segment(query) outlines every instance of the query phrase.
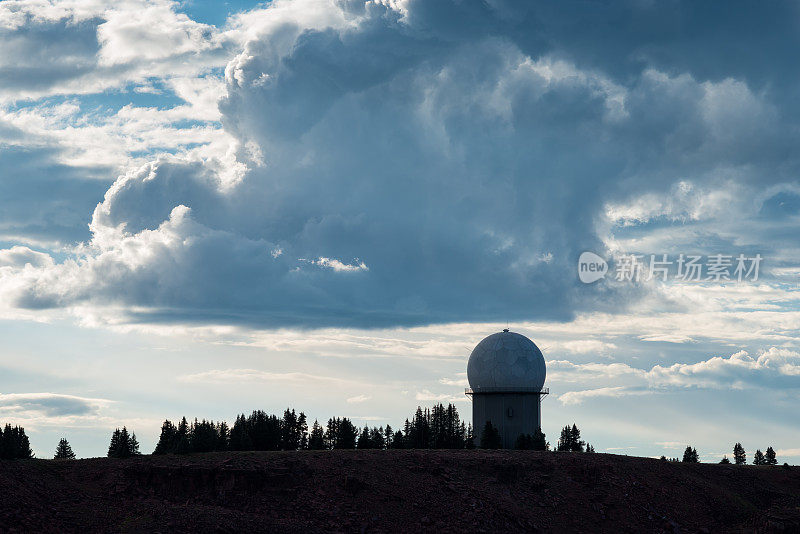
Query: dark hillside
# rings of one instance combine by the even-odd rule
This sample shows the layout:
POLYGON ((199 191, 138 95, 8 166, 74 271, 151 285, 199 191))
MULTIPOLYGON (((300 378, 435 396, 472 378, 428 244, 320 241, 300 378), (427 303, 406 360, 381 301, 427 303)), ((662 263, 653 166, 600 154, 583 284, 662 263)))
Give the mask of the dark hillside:
POLYGON ((185 456, 143 457, 125 460, 95 459, 61 462, 40 460, 0 462, 0 532, 228 532, 247 531, 270 532, 481 532, 510 531, 579 532, 800 532, 800 468, 684 464, 615 455, 513 451, 410 451, 395 450, 250 453, 219 453, 185 456))

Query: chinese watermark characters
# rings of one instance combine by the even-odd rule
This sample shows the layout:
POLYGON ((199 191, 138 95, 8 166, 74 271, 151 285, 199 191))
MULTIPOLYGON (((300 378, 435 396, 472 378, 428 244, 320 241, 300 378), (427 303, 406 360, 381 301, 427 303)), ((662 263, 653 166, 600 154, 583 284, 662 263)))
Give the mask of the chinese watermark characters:
MULTIPOLYGON (((750 256, 741 253, 737 255, 715 254, 706 256, 685 254, 674 255, 662 254, 630 254, 614 257, 614 279, 620 282, 629 281, 634 282, 655 280, 666 282, 670 280, 682 282, 730 282, 757 281, 762 260, 760 253, 750 256)), ((601 257, 591 252, 584 252, 579 259, 578 272, 580 280, 585 283, 592 283, 604 277, 610 270, 606 261, 601 257)))

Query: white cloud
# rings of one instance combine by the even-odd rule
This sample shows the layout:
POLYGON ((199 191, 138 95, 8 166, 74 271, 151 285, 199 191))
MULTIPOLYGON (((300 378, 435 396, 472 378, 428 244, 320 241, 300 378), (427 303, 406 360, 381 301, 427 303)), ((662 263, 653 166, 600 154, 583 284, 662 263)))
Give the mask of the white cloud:
POLYGON ((322 257, 310 262, 321 267, 329 268, 337 272, 346 272, 367 271, 369 270, 366 264, 362 261, 355 260, 357 261, 352 264, 346 264, 337 259, 333 259, 322 257))
POLYGON ((36 251, 24 246, 15 246, 8 249, 4 249, 0 250, 0 269, 5 267, 18 268, 22 268, 27 266, 34 267, 42 267, 51 266, 55 263, 49 254, 36 251))
POLYGON ((114 402, 108 399, 83 397, 79 396, 46 392, 37 393, 14 393, 0 394, 0 418, 5 423, 22 425, 31 428, 37 428, 43 426, 59 426, 63 427, 86 426, 96 426, 107 420, 107 408, 114 402))
POLYGON ((677 388, 725 389, 765 388, 794 390, 800 388, 800 381, 795 377, 800 376, 800 352, 773 347, 760 352, 757 358, 753 358, 745 351, 736 352, 728 357, 716 356, 691 364, 677 363, 667 366, 655 365, 650 370, 637 369, 622 363, 599 363, 577 364, 566 361, 549 362, 548 378, 561 384, 573 382, 587 383, 601 381, 622 384, 591 389, 566 392, 557 398, 565 405, 580 404, 587 399, 598 397, 619 397, 644 394, 677 388))
POLYGON ((182 382, 195 383, 228 383, 251 382, 277 382, 310 383, 341 382, 341 380, 328 376, 323 376, 297 372, 274 372, 251 369, 215 369, 179 376, 178 380, 182 382))
MULTIPOLYGON (((602 397, 610 397, 614 398, 633 394, 635 393, 621 386, 609 387, 588 390, 572 391, 559 395, 558 400, 565 405, 571 405, 580 404, 587 399, 602 397)), ((640 394, 643 392, 634 392, 640 394)))
POLYGON ((647 379, 653 387, 667 387, 671 386, 686 387, 727 388, 741 389, 746 387, 771 385, 800 388, 800 380, 793 378, 800 375, 800 352, 772 347, 753 358, 745 351, 740 351, 728 357, 716 356, 707 360, 691 364, 677 363, 667 367, 655 366, 648 372, 647 379))
POLYGON ((465 375, 464 377, 456 379, 446 378, 441 378, 438 383, 448 386, 468 387, 469 384, 467 379, 465 375))
POLYGON ((346 398, 346 402, 350 404, 358 403, 362 403, 367 401, 371 399, 373 397, 366 395, 362 395, 346 398))
POLYGON ((683 442, 669 441, 663 441, 659 442, 654 443, 661 447, 668 449, 680 449, 684 448, 687 444, 683 442))
MULTIPOLYGON (((701 218, 731 199, 706 183, 712 171, 691 180, 661 159, 676 154, 688 160, 712 156, 710 167, 731 167, 727 158, 739 141, 723 134, 728 125, 778 120, 764 94, 754 94, 744 80, 702 82, 688 74, 668 75, 650 66, 623 83, 599 66, 581 65, 558 54, 533 54, 499 18, 490 38, 481 33, 439 40, 418 35, 430 13, 396 4, 359 6, 312 1, 278 2, 233 18, 222 30, 197 23, 177 12, 173 2, 127 2, 114 5, 64 6, 55 12, 42 3, 14 4, 44 25, 77 18, 91 23, 99 12, 104 23, 88 26, 87 57, 101 59, 84 74, 52 81, 47 94, 70 94, 70 83, 96 91, 111 82, 109 68, 121 84, 173 93, 187 102, 167 109, 123 105, 110 116, 88 119, 82 106, 71 102, 6 109, 5 118, 29 140, 60 146, 59 163, 125 166, 161 150, 176 152, 124 173, 110 188, 91 221, 92 238, 65 262, 1 282, 13 305, 23 308, 94 307, 93 316, 118 315, 128 306, 133 323, 164 319, 279 326, 384 326, 479 320, 488 316, 563 320, 580 310, 634 305, 650 294, 609 287, 580 287, 567 273, 578 247, 603 244, 603 227, 587 223, 611 205, 613 221, 662 213, 701 218), (617 171, 635 159, 637 168, 657 168, 662 182, 673 185, 673 199, 666 202, 658 180, 641 181, 630 195, 616 190, 617 171), (680 127, 711 134, 708 142, 694 147, 671 146, 677 135, 673 121, 651 122, 654 104, 690 121, 680 127), (630 199, 652 199, 648 213, 629 213, 630 199), (585 136, 581 159, 572 158, 576 132, 585 136), (570 154, 572 165, 566 170, 548 147, 570 154), (208 70, 226 63, 225 85, 208 70), (313 270, 289 258, 310 258, 313 270), (726 114, 726 101, 744 106, 726 114), (619 160, 605 161, 600 154, 619 154, 619 160), (563 212, 566 204, 586 217, 563 212), (663 150, 651 150, 650 143, 663 143, 663 150), (262 251, 284 251, 273 258, 262 251), (355 271, 360 276, 332 276, 355 271)), ((557 340, 553 350, 579 354, 616 351, 613 339, 557 340)), ((641 334, 653 341, 695 339, 675 329, 641 334)), ((19 17, 7 11, 8 27, 16 29, 19 17)))
POLYGON ((465 396, 461 396, 444 393, 438 393, 432 392, 426 389, 424 389, 415 393, 415 399, 419 401, 429 402, 448 403, 468 402, 469 400, 465 396))

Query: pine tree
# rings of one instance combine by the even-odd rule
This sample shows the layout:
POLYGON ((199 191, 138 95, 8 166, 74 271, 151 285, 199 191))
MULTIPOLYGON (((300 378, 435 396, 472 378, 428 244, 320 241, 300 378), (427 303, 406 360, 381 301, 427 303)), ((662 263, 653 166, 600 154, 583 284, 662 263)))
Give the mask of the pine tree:
POLYGON ((133 456, 140 455, 139 444, 134 433, 130 435, 124 425, 122 431, 118 428, 113 432, 108 451, 108 457, 117 458, 127 458, 133 456))
POLYGON ((287 408, 284 413, 280 431, 281 435, 281 443, 280 448, 283 450, 296 450, 300 448, 302 438, 299 426, 299 422, 295 410, 287 408))
POLYGON ((725 454, 719 463, 722 464, 731 464, 730 460, 728 459, 726 455, 725 454))
POLYGON ((32 451, 30 447, 29 439, 26 434, 24 428, 19 426, 12 427, 10 424, 6 424, 0 435, 3 439, 0 439, 0 459, 25 459, 33 457, 32 451))
POLYGON ((66 438, 61 438, 57 447, 55 454, 54 459, 59 460, 74 460, 76 457, 71 447, 66 438))
POLYGON ((204 419, 199 422, 196 418, 189 428, 188 434, 189 452, 210 452, 216 450, 219 439, 217 427, 213 421, 208 421, 204 419))
POLYGON ((571 427, 568 425, 563 428, 557 445, 557 451, 581 452, 584 451, 585 442, 581 441, 580 431, 574 423, 571 427))
POLYGON ((321 425, 315 420, 312 427, 308 442, 308 448, 312 450, 322 450, 326 448, 324 431, 321 425))
POLYGON ((497 449, 502 448, 502 440, 498 430, 490 421, 486 421, 481 437, 480 446, 483 449, 497 449))
POLYGON ((756 465, 765 465, 765 459, 764 454, 759 450, 761 449, 757 449, 755 455, 754 454, 753 464, 756 465))
POLYGON ((153 453, 155 455, 167 454, 175 452, 175 444, 177 433, 177 429, 171 421, 165 420, 161 428, 161 433, 155 449, 153 453))
POLYGON ((300 412, 297 422, 297 430, 300 438, 299 445, 300 449, 308 449, 308 427, 306 415, 302 412, 300 412))
POLYGON ((735 465, 742 465, 746 464, 746 453, 741 443, 737 442, 734 446, 733 453, 735 465))
POLYGON ((587 443, 585 448, 585 452, 588 453, 594 453, 595 451, 594 447, 591 445, 587 443))
POLYGON ((224 422, 219 423, 216 429, 217 438, 216 451, 227 451, 229 448, 229 431, 227 423, 223 421, 224 422))
POLYGON ((384 445, 386 449, 393 448, 393 439, 394 435, 393 430, 390 425, 387 424, 384 430, 384 445))
POLYGON ((475 442, 474 431, 471 422, 467 426, 465 437, 465 448, 470 449, 475 449, 475 442))
POLYGON ((406 448, 405 445, 405 438, 401 430, 397 430, 394 434, 391 441, 392 445, 392 448, 398 449, 402 449, 406 448))
POLYGON ((682 461, 688 463, 699 463, 699 456, 696 450, 690 446, 688 446, 684 452, 683 459, 682 461))
POLYGON ((360 434, 358 440, 357 445, 359 449, 371 449, 375 447, 371 439, 370 431, 366 423, 360 434))
POLYGON ((342 418, 340 424, 338 441, 340 449, 356 449, 356 438, 358 434, 358 430, 348 418, 342 418))
POLYGON ((135 432, 132 432, 129 438, 128 447, 131 456, 141 456, 140 448, 135 432))
POLYGON ((767 448, 765 455, 765 465, 776 465, 777 463, 776 454, 773 448, 771 446, 767 448))
POLYGON ((252 450, 252 442, 249 435, 246 417, 241 413, 237 418, 230 432, 230 450, 239 451, 252 450))
POLYGON ((119 435, 117 458, 127 458, 131 456, 130 441, 130 435, 127 430, 127 429, 124 425, 119 435))
POLYGON ((533 443, 532 450, 542 451, 549 450, 549 444, 546 440, 546 435, 540 430, 542 429, 538 429, 534 432, 533 439, 533 443))
POLYGON ((374 427, 370 430, 370 439, 374 449, 385 449, 384 432, 382 427, 378 428, 374 427))
POLYGON ((187 419, 183 416, 178 426, 175 439, 174 452, 178 454, 186 454, 191 452, 190 431, 187 419))
POLYGON ((574 423, 571 429, 571 452, 583 452, 584 448, 585 442, 581 441, 581 436, 580 431, 574 423))
POLYGON ((119 428, 116 428, 112 434, 108 451, 107 456, 111 458, 117 458, 119 453, 120 447, 120 434, 121 432, 119 428))

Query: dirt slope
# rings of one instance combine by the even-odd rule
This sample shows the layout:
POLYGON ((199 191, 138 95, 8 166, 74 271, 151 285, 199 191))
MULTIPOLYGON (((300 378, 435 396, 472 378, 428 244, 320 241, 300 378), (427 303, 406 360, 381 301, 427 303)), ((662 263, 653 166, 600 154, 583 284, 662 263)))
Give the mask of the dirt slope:
POLYGON ((235 532, 244 531, 269 532, 492 532, 503 531, 594 532, 800 532, 800 468, 677 464, 648 459, 600 454, 581 454, 514 451, 306 451, 255 453, 220 453, 174 457, 144 457, 127 460, 94 459, 65 462, 40 460, 0 462, 0 532, 235 532))

